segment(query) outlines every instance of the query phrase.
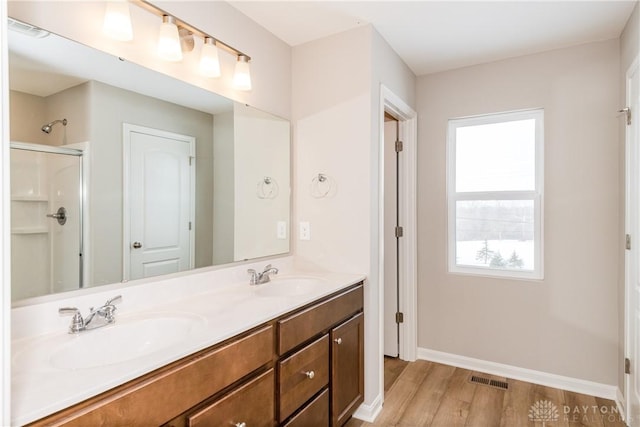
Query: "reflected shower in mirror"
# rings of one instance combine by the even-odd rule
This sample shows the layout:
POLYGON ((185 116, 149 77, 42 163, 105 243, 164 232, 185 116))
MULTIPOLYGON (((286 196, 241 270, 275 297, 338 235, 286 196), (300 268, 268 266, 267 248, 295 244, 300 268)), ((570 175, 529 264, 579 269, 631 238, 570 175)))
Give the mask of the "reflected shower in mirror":
POLYGON ((22 32, 9 31, 9 59, 12 197, 12 293, 14 301, 84 287, 90 287, 279 254, 289 252, 290 190, 290 122, 53 34, 35 38, 22 32), (50 157, 75 158, 75 169, 64 162, 44 160, 50 157), (59 200, 74 192, 76 201, 59 200), (64 207, 66 224, 58 224, 64 207))

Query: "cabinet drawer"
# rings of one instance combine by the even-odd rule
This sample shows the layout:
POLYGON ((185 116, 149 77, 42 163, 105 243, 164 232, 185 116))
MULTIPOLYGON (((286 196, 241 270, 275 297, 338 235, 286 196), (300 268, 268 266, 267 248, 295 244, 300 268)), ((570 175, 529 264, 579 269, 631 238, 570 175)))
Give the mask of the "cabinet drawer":
POLYGON ((329 427, 329 390, 327 389, 319 395, 300 412, 284 425, 286 427, 329 427))
POLYGON ((118 425, 160 425, 168 421, 262 366, 272 361, 274 336, 273 326, 268 326, 236 340, 221 347, 201 352, 163 368, 34 423, 34 425, 101 426, 113 425, 116 419, 118 425))
POLYGON ((329 378, 329 337, 327 334, 279 363, 279 394, 280 398, 279 409, 279 421, 283 421, 315 394, 328 384, 329 378))
POLYGON ((188 417, 188 427, 209 426, 229 426, 244 425, 254 427, 271 427, 274 423, 274 369, 270 370, 224 397, 194 414, 188 417))
POLYGON ((278 322, 279 331, 278 348, 278 354, 281 355, 314 336, 347 318, 363 308, 363 287, 361 285, 346 292, 279 321, 278 322))

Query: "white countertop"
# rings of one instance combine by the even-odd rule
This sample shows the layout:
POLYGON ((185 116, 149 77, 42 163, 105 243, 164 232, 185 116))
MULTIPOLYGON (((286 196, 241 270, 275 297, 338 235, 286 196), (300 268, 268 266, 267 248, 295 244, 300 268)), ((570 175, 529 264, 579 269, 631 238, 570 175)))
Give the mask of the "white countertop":
POLYGON ((312 290, 301 295, 273 296, 260 295, 259 288, 266 285, 249 286, 246 274, 246 268, 262 269, 264 262, 199 273, 127 286, 119 285, 98 292, 76 293, 70 297, 12 309, 12 406, 11 425, 23 425, 63 409, 252 328, 365 279, 364 275, 301 271, 295 271, 290 257, 271 262, 282 271, 268 286, 276 286, 279 280, 288 277, 314 277, 322 280, 312 290), (79 369, 54 367, 47 351, 50 343, 60 344, 89 337, 93 333, 127 324, 140 317, 146 318, 165 315, 197 319, 195 326, 182 330, 162 329, 169 343, 166 347, 140 357, 126 353, 127 349, 113 348, 115 361, 99 366, 85 366, 79 369), (66 333, 71 317, 58 315, 57 307, 76 306, 86 316, 89 306, 98 306, 114 295, 123 295, 122 303, 117 304, 116 323, 102 328, 73 335, 66 333))

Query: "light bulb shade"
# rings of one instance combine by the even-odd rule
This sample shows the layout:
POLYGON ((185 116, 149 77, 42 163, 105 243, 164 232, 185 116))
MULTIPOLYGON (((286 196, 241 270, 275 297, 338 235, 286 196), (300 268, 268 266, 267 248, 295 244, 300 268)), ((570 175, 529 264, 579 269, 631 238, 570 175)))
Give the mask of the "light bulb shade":
POLYGON ((252 89, 249 63, 247 57, 243 55, 239 55, 236 65, 233 80, 233 85, 236 89, 241 90, 248 91, 252 89))
POLYGON ((170 16, 164 15, 159 34, 157 48, 157 54, 164 60, 177 62, 182 60, 182 53, 179 34, 174 18, 170 16))
POLYGON ((204 44, 202 48, 200 60, 200 64, 199 64, 201 73, 206 77, 215 78, 221 75, 220 65, 218 55, 218 50, 214 43, 213 38, 205 37, 204 44))
POLYGON ((133 38, 133 33, 131 20, 129 6, 126 0, 121 0, 117 1, 111 1, 107 2, 105 12, 103 24, 103 33, 113 39, 121 41, 131 41, 133 38))

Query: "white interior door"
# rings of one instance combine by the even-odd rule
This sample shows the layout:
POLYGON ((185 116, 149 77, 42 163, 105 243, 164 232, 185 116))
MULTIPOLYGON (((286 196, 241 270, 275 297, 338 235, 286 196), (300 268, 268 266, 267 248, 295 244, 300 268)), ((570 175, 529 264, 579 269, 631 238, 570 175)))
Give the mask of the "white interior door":
POLYGON ((631 123, 627 125, 626 139, 627 151, 627 191, 626 200, 627 204, 626 217, 627 232, 631 239, 631 249, 626 251, 626 308, 625 321, 626 325, 625 350, 625 356, 630 360, 630 374, 626 375, 625 395, 626 395, 627 422, 629 426, 640 426, 640 281, 640 136, 640 116, 640 70, 638 60, 628 73, 627 86, 627 106, 631 111, 631 123))
POLYGON ((397 198, 397 154, 395 150, 395 142, 397 138, 398 121, 385 121, 384 128, 384 248, 384 355, 394 357, 399 357, 399 325, 396 321, 396 315, 398 311, 398 247, 395 229, 398 219, 397 211, 398 207, 397 198))
POLYGON ((193 222, 195 166, 190 166, 195 138, 132 125, 125 125, 125 156, 128 143, 128 195, 128 214, 129 236, 125 235, 125 259, 125 278, 135 279, 177 272, 192 268, 193 260, 193 222), (127 263, 129 268, 127 277, 127 263))

